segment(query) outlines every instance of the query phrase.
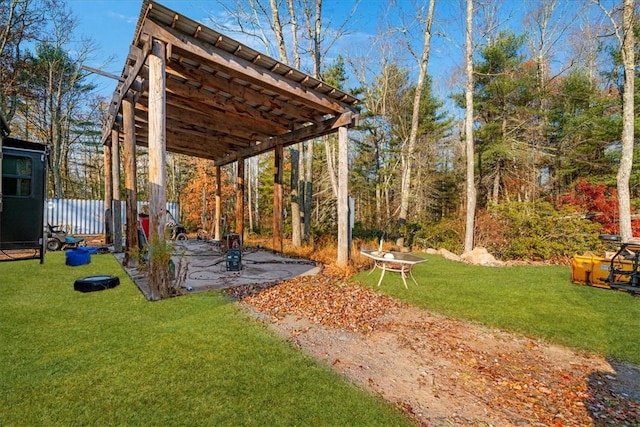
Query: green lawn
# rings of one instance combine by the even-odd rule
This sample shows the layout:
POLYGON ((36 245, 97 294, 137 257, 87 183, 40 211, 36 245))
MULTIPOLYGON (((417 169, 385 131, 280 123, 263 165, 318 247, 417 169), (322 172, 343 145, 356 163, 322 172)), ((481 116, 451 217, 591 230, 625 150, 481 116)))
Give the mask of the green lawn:
MULTIPOLYGON (((518 266, 497 268, 468 265, 447 260, 439 256, 426 256, 429 262, 416 265, 413 272, 418 282, 418 286, 408 279, 409 290, 405 289, 398 273, 387 273, 378 290, 416 306, 457 318, 470 320, 577 348, 595 352, 617 359, 640 364, 640 298, 624 292, 575 285, 570 282, 570 268, 562 266, 518 266)), ((375 288, 381 271, 377 270, 370 275, 366 272, 359 273, 354 279, 375 288)))
POLYGON ((158 302, 147 302, 111 255, 93 255, 91 264, 77 267, 64 266, 64 253, 47 253, 44 266, 35 261, 0 263, 0 425, 49 426, 85 425, 170 426, 394 426, 413 425, 401 413, 378 398, 357 388, 276 337, 263 326, 251 319, 220 293, 195 294, 158 302), (72 290, 75 278, 95 274, 114 274, 120 277, 121 285, 115 289, 85 294, 72 290))

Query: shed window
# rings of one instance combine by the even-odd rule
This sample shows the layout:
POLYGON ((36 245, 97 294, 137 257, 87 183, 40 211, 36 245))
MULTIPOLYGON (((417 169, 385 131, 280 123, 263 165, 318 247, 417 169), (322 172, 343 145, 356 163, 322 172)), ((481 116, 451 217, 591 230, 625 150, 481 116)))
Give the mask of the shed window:
POLYGON ((28 157, 22 157, 7 155, 5 155, 3 159, 2 168, 2 187, 3 195, 8 196, 31 196, 32 167, 32 159, 28 157))

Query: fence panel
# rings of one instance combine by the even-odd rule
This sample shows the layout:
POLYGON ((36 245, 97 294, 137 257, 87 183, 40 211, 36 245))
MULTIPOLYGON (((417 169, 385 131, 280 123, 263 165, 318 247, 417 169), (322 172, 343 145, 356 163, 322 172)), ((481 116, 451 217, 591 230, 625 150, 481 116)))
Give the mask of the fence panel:
MULTIPOLYGON (((104 221, 104 200, 64 199, 47 199, 45 217, 46 223, 53 225, 61 225, 69 234, 90 235, 95 235, 104 234, 105 230, 104 221)), ((174 217, 178 219, 179 203, 167 203, 167 209, 174 217)), ((121 201, 122 224, 126 226, 126 217, 125 202, 121 201)), ((148 203, 139 201, 137 207, 139 213, 143 205, 148 203)))

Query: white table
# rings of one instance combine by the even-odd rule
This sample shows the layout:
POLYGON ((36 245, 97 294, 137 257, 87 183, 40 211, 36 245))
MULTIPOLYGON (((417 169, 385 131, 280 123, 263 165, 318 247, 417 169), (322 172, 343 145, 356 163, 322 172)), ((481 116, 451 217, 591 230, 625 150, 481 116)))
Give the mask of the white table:
POLYGON ((400 272, 405 288, 408 288, 406 278, 407 274, 411 277, 415 284, 418 285, 412 273, 413 266, 428 260, 408 253, 392 251, 386 251, 368 250, 360 249, 362 254, 374 260, 374 265, 370 273, 371 274, 376 268, 380 268, 382 270, 380 278, 377 286, 380 286, 386 271, 396 272, 400 272))

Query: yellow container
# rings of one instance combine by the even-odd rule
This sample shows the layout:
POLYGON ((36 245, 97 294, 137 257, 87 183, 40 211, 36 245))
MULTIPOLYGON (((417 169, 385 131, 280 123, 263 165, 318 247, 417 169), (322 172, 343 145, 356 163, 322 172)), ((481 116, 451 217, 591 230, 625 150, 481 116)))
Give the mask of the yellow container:
POLYGON ((608 279, 611 260, 604 258, 595 256, 592 254, 586 254, 584 255, 574 255, 571 266, 571 281, 577 284, 608 288, 609 288, 609 284, 604 280, 608 279))

